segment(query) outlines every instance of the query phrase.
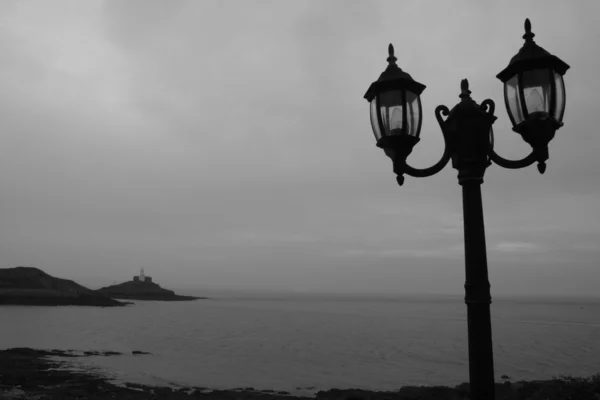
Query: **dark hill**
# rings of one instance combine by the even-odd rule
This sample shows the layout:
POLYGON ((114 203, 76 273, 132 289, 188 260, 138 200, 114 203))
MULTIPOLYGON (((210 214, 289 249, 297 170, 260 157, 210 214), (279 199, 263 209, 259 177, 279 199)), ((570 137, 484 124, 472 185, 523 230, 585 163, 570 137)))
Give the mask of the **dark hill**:
POLYGON ((41 270, 33 267, 0 268, 0 304, 25 305, 47 305, 51 306, 60 305, 118 306, 122 306, 127 304, 113 299, 103 294, 93 291, 70 280, 52 277, 41 270))
POLYGON ((98 289, 97 291, 113 298, 124 299, 149 300, 172 301, 182 301, 187 300, 206 299, 203 297, 184 296, 176 295, 173 291, 162 288, 157 284, 153 282, 133 281, 127 281, 127 282, 98 289))

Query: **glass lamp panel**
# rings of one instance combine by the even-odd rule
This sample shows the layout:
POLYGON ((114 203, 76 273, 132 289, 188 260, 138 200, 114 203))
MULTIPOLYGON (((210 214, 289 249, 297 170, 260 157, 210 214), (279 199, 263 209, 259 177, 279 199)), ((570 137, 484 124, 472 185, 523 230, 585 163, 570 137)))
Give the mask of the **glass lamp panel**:
POLYGON ((400 135, 404 133, 403 126, 403 115, 402 92, 399 90, 393 90, 391 91, 384 92, 379 95, 379 104, 383 128, 382 134, 385 136, 400 135))
POLYGON ((550 110, 550 105, 552 93, 551 73, 546 69, 538 69, 536 70, 523 71, 523 75, 522 80, 525 103, 529 117, 545 117, 549 116, 550 110))
POLYGON ((375 97, 370 103, 370 117, 372 129, 374 134, 377 141, 378 141, 382 138, 377 112, 378 114, 377 103, 377 98, 375 97))
POLYGON ((420 95, 417 95, 417 105, 419 113, 418 120, 417 133, 417 137, 420 137, 420 132, 422 127, 423 119, 422 106, 420 98, 420 95))
POLYGON ((556 100, 554 113, 554 117, 560 124, 564 116, 565 107, 566 103, 566 97, 563 76, 556 72, 554 72, 554 77, 556 94, 556 100))
POLYGON ((505 94, 505 100, 508 112, 514 127, 524 121, 524 115, 523 117, 522 107, 519 94, 518 75, 514 75, 513 77, 504 84, 505 94))
POLYGON ((407 134, 417 137, 419 136, 420 127, 421 111, 421 106, 419 96, 410 91, 406 91, 407 105, 407 134))

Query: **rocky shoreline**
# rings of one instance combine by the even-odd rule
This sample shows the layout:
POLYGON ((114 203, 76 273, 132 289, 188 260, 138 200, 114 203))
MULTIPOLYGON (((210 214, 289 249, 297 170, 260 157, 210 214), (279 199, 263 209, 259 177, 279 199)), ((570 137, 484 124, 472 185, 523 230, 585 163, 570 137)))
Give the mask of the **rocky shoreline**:
MULTIPOLYGON (((102 352, 94 351, 77 352, 72 350, 39 350, 27 348, 15 348, 0 351, 0 398, 5 399, 49 400, 60 399, 90 399, 94 400, 117 399, 139 400, 148 399, 181 400, 186 399, 223 400, 309 400, 309 397, 293 396, 286 392, 269 390, 258 391, 252 388, 243 388, 228 390, 213 390, 203 387, 189 387, 177 389, 128 383, 122 386, 115 384, 107 377, 99 374, 69 370, 65 360, 75 357, 100 356, 118 356, 123 353, 107 351, 102 352)), ((568 377, 544 381, 497 383, 496 400, 556 400, 561 399, 600 400, 600 374, 587 378, 572 378, 568 377)), ((407 386, 392 392, 378 392, 350 389, 346 390, 334 389, 316 393, 315 398, 319 400, 407 400, 446 399, 451 400, 468 399, 468 384, 462 384, 455 387, 421 387, 407 386)), ((134 351, 133 354, 152 356, 149 352, 134 351)))

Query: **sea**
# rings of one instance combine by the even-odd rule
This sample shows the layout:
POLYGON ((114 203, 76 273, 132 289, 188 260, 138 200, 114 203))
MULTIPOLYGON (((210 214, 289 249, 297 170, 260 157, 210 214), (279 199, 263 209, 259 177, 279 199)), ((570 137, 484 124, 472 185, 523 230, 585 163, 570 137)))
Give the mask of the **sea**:
MULTIPOLYGON (((461 296, 414 295, 364 296, 303 295, 216 296, 206 300, 176 302, 138 301, 127 307, 105 308, 73 306, 60 307, 0 306, 0 348, 23 347, 84 351, 91 350, 124 352, 121 356, 97 356, 69 359, 72 368, 101 373, 118 383, 130 382, 175 387, 204 387, 214 389, 254 388, 287 391, 293 394, 306 395, 332 388, 360 388, 374 390, 395 390, 406 385, 455 385, 468 381, 468 364, 466 306, 461 296), (131 355, 134 350, 150 352, 152 355, 131 355)), ((491 306, 496 380, 527 380, 548 379, 562 375, 587 376, 600 373, 600 299, 556 298, 496 298, 491 306)))

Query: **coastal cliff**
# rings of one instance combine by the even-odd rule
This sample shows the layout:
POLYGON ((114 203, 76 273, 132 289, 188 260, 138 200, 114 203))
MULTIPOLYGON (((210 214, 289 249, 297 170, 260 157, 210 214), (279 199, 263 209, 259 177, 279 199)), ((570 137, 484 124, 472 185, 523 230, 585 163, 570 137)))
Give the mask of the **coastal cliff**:
POLYGON ((96 291, 112 298, 119 299, 149 300, 170 301, 179 301, 205 299, 204 297, 183 296, 175 294, 174 291, 162 288, 157 284, 153 282, 140 280, 134 280, 115 285, 110 286, 99 289, 96 291))
POLYGON ((35 267, 0 268, 0 305, 40 305, 47 306, 70 305, 101 306, 105 307, 126 305, 127 303, 117 301, 103 294, 87 288, 67 279, 56 278, 35 267))

